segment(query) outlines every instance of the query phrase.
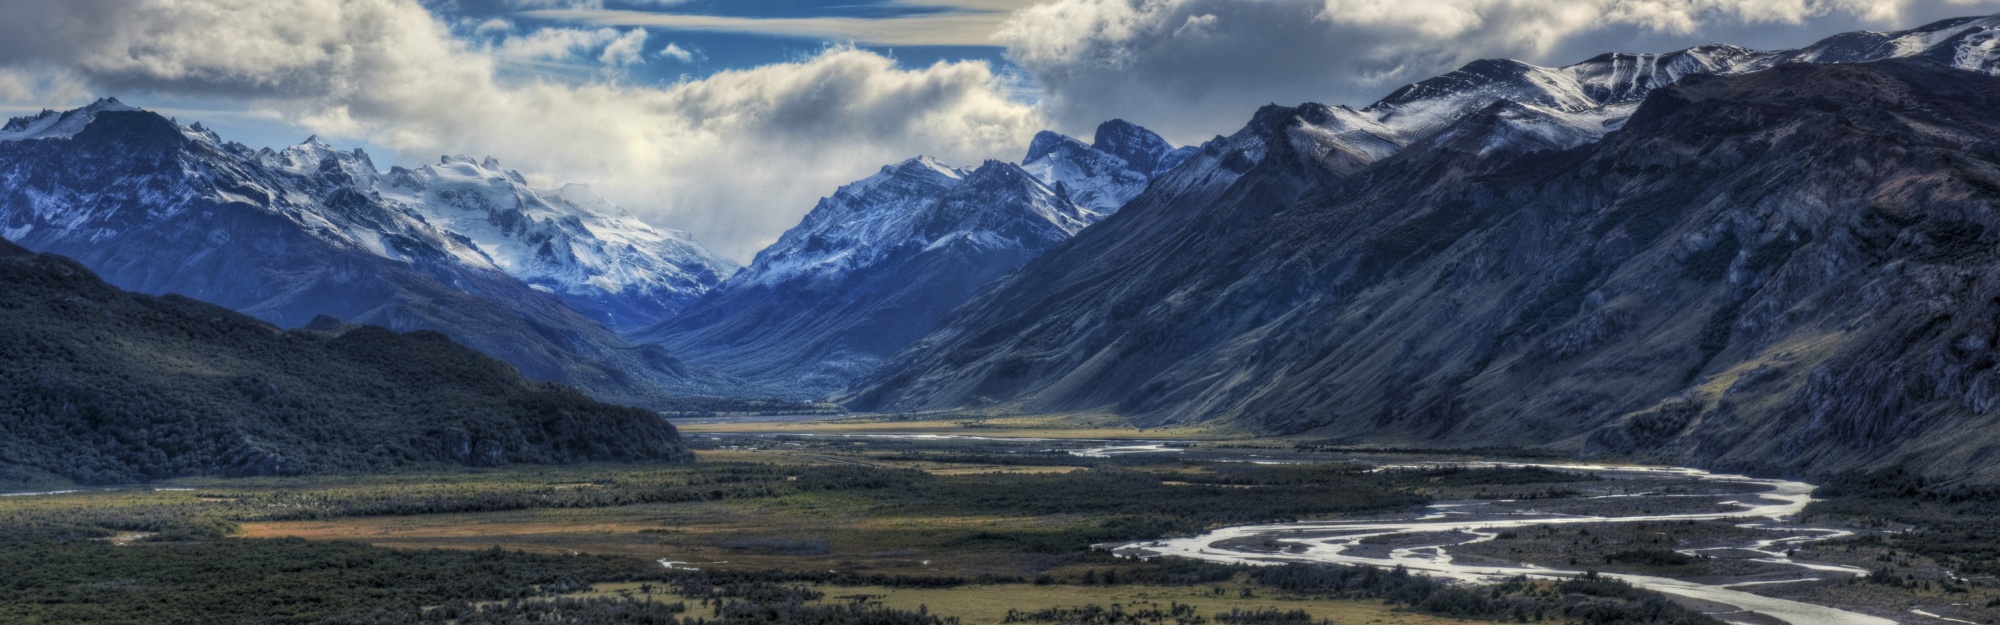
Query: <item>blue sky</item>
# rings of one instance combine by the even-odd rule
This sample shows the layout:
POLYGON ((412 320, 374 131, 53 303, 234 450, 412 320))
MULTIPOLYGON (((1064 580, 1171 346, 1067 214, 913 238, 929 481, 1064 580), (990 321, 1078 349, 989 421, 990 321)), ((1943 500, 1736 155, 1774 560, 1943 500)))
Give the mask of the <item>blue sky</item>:
POLYGON ((654 225, 686 230, 722 253, 742 261, 797 222, 819 198, 888 164, 923 154, 963 166, 985 159, 1018 160, 1033 134, 1046 128, 1086 138, 1099 122, 1122 117, 1185 145, 1237 129, 1260 104, 1316 102, 1362 106, 1397 88, 1481 58, 1502 57, 1558 66, 1608 51, 1661 52, 1719 41, 1768 50, 1799 46, 1840 31, 1905 29, 1942 18, 2000 12, 2000 0, 357 0, 294 2, 259 0, 0 0, 0 114, 73 107, 105 95, 209 127, 249 146, 284 147, 315 133, 336 145, 366 148, 379 166, 424 164, 443 154, 491 155, 540 184, 582 182, 654 225))

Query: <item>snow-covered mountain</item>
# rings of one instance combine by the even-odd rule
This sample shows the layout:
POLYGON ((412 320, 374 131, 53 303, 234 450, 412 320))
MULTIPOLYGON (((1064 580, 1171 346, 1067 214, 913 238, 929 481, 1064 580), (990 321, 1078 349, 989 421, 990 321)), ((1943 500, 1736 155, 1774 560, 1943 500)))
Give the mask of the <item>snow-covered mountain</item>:
POLYGON ((2000 275, 1991 173, 1999 169, 2000 77, 1928 58, 1894 58, 1861 64, 1784 64, 1728 76, 1689 76, 1653 91, 1617 131, 1593 140, 1548 100, 1490 102, 1352 175, 1298 166, 1313 107, 1261 109, 1243 131, 1211 144, 1123 207, 980 293, 841 398, 861 411, 944 411, 1001 405, 1013 411, 1114 411, 1144 425, 1219 420, 1274 435, 1314 435, 1350 444, 1529 445, 1748 471, 1803 475, 1906 465, 1941 475, 1996 474, 1989 423, 2000 400, 1992 322, 2000 307, 1987 285, 2000 275))
POLYGON ((1758 51, 1725 44, 1706 45, 1662 54, 1608 53, 1568 66, 1548 68, 1508 59, 1477 60, 1447 74, 1406 86, 1360 111, 1408 144, 1443 131, 1455 122, 1505 100, 1539 113, 1535 115, 1516 115, 1525 134, 1565 138, 1547 145, 1564 149, 1594 139, 1622 124, 1646 95, 1690 75, 1737 75, 1768 69, 1784 63, 1855 63, 1900 58, 1922 58, 1953 67, 1990 74, 2000 73, 2000 15, 1946 20, 1909 30, 1886 33, 1858 32, 1835 35, 1798 50, 1758 51))
MULTIPOLYGON (((0 235, 36 251, 69 255, 121 288, 150 293, 176 293, 228 306, 285 326, 302 326, 322 314, 401 330, 432 329, 514 364, 532 377, 573 383, 606 398, 658 405, 673 391, 706 389, 714 381, 688 369, 658 347, 632 345, 572 306, 595 288, 606 297, 654 298, 650 287, 703 291, 728 267, 679 237, 642 227, 576 189, 536 193, 491 167, 467 169, 448 181, 442 168, 383 176, 364 152, 337 150, 316 139, 281 151, 257 150, 222 139, 199 124, 186 125, 106 99, 76 110, 13 119, 0 130, 0 235), (672 263, 683 256, 702 260, 692 270, 672 263)), ((660 306, 650 301, 611 313, 660 306)))
POLYGON ((926 156, 883 167, 878 173, 842 187, 818 203, 797 226, 784 233, 779 240, 759 253, 750 264, 728 281, 723 290, 774 286, 779 284, 838 280, 844 275, 883 263, 884 256, 916 236, 918 220, 944 195, 961 184, 969 173, 926 156))
POLYGON ((1111 120, 1099 125, 1091 145, 1049 130, 1036 134, 1022 163, 1025 169, 1075 203, 1100 217, 1113 213, 1140 193, 1152 179, 1182 163, 1199 148, 1192 146, 1177 149, 1153 132, 1122 120, 1111 120))
POLYGON ((1314 104, 1259 109, 1242 131, 1210 141, 1119 209, 972 298, 838 399, 859 410, 920 411, 996 406, 1027 411, 1107 410, 1149 424, 1220 420, 1274 434, 1307 434, 1353 444, 1531 445, 1795 475, 1907 465, 1959 476, 1969 465, 1993 475, 1992 436, 1977 436, 2000 404, 1991 325, 2000 303, 1978 285, 1997 284, 1993 137, 2000 136, 1993 17, 1947 21, 1906 32, 1841 35, 1803 49, 1768 53, 1714 45, 1661 55, 1606 55, 1560 69, 1494 60, 1415 85, 1360 111, 1314 104))
POLYGON ((762 394, 815 399, 841 388, 935 326, 937 320, 980 289, 1095 221, 1100 215, 1073 202, 1018 165, 993 160, 969 171, 920 156, 882 169, 877 174, 845 186, 823 200, 776 243, 759 254, 750 265, 672 320, 633 335, 636 340, 658 342, 696 366, 709 367, 745 381, 762 394))
POLYGON ((52 138, 69 138, 82 131, 95 117, 97 113, 107 111, 131 111, 136 109, 113 98, 102 98, 84 107, 67 111, 58 111, 45 109, 36 115, 13 118, 0 127, 0 141, 52 138))
POLYGON ((619 331, 636 329, 671 317, 741 267, 711 252, 683 232, 650 227, 598 195, 585 185, 571 184, 550 190, 532 189, 518 172, 503 170, 493 158, 477 161, 465 156, 447 156, 435 164, 414 169, 392 168, 377 186, 385 200, 421 215, 425 220, 469 241, 483 260, 538 289, 554 293, 575 308, 619 331))

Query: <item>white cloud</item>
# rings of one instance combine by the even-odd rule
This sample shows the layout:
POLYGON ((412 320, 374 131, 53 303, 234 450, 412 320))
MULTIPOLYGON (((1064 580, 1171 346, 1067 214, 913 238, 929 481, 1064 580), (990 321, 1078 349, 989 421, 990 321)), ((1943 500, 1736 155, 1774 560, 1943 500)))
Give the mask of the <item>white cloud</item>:
POLYGON ((1719 40, 1761 48, 1799 45, 1826 34, 1861 28, 1907 27, 1940 17, 2000 10, 1997 0, 1055 0, 1014 13, 994 36, 1045 91, 1048 110, 1060 129, 1078 133, 1107 118, 1124 117, 1183 142, 1234 129, 1258 104, 1312 101, 1365 105, 1399 86, 1448 71, 1478 58, 1507 57, 1551 64, 1575 62, 1604 51, 1660 52, 1719 40))
MULTIPOLYGON (((690 14, 624 9, 605 9, 602 0, 514 0, 513 5, 524 10, 522 17, 603 26, 640 26, 687 31, 737 33, 817 38, 846 43, 885 46, 945 45, 968 46, 993 46, 992 34, 1014 11, 1030 7, 1043 0, 888 0, 864 5, 876 9, 918 9, 909 13, 887 17, 860 17, 833 15, 810 17, 748 17, 690 14)), ((686 0, 668 0, 654 5, 682 4, 686 0)))
POLYGON ((695 61, 695 52, 689 50, 681 47, 677 44, 671 42, 666 46, 656 53, 659 57, 673 59, 683 63, 689 63, 695 61))
POLYGON ((883 18, 837 17, 759 18, 621 10, 571 8, 528 11, 522 17, 601 26, 638 26, 681 31, 743 33, 813 38, 856 44, 886 46, 917 46, 940 45, 985 46, 994 44, 991 35, 1008 14, 981 12, 942 12, 883 18))
MULTIPOLYGON (((604 0, 506 0, 505 4, 510 8, 517 10, 558 9, 604 9, 604 0)), ((624 4, 633 5, 642 5, 650 7, 669 7, 688 3, 688 0, 629 0, 624 4)))
MULTIPOLYGON (((890 162, 923 153, 966 164, 990 157, 1016 158, 1026 139, 1043 125, 1033 108, 1008 99, 990 67, 979 61, 904 68, 882 55, 835 47, 810 58, 648 88, 617 81, 509 81, 499 70, 504 55, 541 59, 577 52, 577 33, 540 33, 495 51, 458 41, 414 0, 351 0, 299 3, 258 0, 48 0, 10 8, 12 18, 0 24, 0 68, 51 66, 97 90, 143 105, 141 94, 233 98, 331 136, 370 141, 425 162, 442 153, 489 154, 542 180, 587 182, 654 223, 688 229, 722 253, 743 259, 792 225, 821 196, 890 162)), ((628 30, 597 48, 600 61, 623 62, 630 47, 628 30)))
MULTIPOLYGON (((530 64, 545 63, 579 65, 595 65, 610 69, 623 68, 643 63, 645 59, 645 45, 650 35, 643 29, 636 28, 623 31, 611 28, 587 29, 561 28, 543 28, 521 35, 508 36, 487 47, 487 52, 505 62, 530 64)), ((663 54, 672 56, 671 52, 662 50, 663 54)))
POLYGON ((498 17, 493 17, 480 22, 474 27, 474 34, 487 35, 509 32, 513 30, 514 26, 511 21, 498 17))
POLYGON ((645 43, 649 35, 642 29, 631 29, 613 39, 604 45, 599 61, 605 65, 623 67, 642 63, 645 43))
POLYGON ((42 106, 54 103, 88 101, 92 95, 88 85, 69 73, 47 67, 24 67, 18 68, 0 67, 0 106, 31 112, 38 112, 42 106))

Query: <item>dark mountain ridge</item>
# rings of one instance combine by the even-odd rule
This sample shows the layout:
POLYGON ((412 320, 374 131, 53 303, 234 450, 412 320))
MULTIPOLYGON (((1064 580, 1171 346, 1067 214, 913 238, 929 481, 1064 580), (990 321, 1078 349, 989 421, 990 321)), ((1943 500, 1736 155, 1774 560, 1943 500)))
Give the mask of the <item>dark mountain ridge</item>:
POLYGON ((1994 427, 1999 405, 2000 235, 2000 79, 1916 59, 1849 65, 1787 65, 1734 77, 1690 76, 1647 97, 1621 131, 1566 151, 1492 141, 1507 110, 1489 109, 1346 178, 1265 157, 1222 191, 1179 199, 1162 192, 1169 175, 1116 215, 1045 255, 961 309, 850 398, 858 407, 907 410, 1004 403, 1033 411, 1114 407, 1147 423, 1232 419, 1269 433, 1309 432, 1344 441, 1543 445, 1684 463, 1796 475, 1898 463, 1933 472, 2000 472, 1990 438, 1962 434, 1994 427))
POLYGON ((528 380, 513 368, 426 330, 401 335, 380 327, 344 324, 326 317, 291 332, 229 310, 179 296, 154 297, 119 291, 67 257, 33 253, 0 239, 0 415, 0 483, 46 482, 50 476, 85 484, 120 483, 192 475, 277 475, 401 467, 597 461, 680 462, 693 460, 674 427, 651 412, 596 402, 572 388, 528 380))

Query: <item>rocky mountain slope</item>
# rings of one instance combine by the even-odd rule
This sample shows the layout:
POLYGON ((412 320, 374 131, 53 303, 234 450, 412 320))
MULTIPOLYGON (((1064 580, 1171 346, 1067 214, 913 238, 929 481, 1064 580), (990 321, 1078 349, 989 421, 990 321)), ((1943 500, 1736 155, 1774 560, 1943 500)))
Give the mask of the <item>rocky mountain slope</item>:
POLYGON ((1117 214, 1052 250, 967 304, 848 397, 855 407, 900 410, 1004 404, 1037 411, 1111 407, 1150 422, 1232 419, 1267 432, 1312 432, 1344 441, 1554 445, 1605 453, 1782 473, 1815 473, 1880 464, 2000 473, 1987 438, 1961 435, 1996 427, 2000 373, 1994 366, 2000 218, 2000 78, 1990 77, 1993 17, 1895 33, 1840 36, 1796 52, 1759 53, 1715 47, 1647 58, 1611 55, 1552 73, 1491 62, 1466 73, 1530 78, 1486 83, 1460 75, 1451 89, 1409 89, 1361 112, 1312 105, 1261 110, 1249 127, 1156 181, 1117 214), (1404 147, 1364 150, 1325 138, 1335 131, 1404 147))
POLYGON ((749 384, 760 393, 783 397, 818 398, 841 388, 935 326, 940 317, 987 285, 1096 220, 1099 215, 1075 204, 1018 165, 991 160, 975 170, 956 169, 925 157, 882 168, 879 174, 838 189, 741 272, 676 318, 634 335, 635 340, 656 341, 697 366, 710 367, 749 384))
POLYGON ((1173 169, 1199 149, 1193 146, 1176 148, 1151 131, 1122 120, 1112 120, 1098 126, 1091 145, 1051 131, 1040 132, 1032 141, 1021 166, 1067 199, 1100 217, 1114 213, 1135 196, 1154 178, 1173 169))
POLYGON ((289 328, 324 314, 399 330, 432 329, 517 366, 530 377, 573 384, 606 398, 650 406, 669 406, 677 393, 713 388, 713 379, 685 367, 659 347, 632 345, 569 304, 607 318, 656 312, 707 288, 728 268, 720 260, 677 265, 686 249, 676 237, 586 207, 594 199, 574 188, 555 193, 531 192, 513 177, 457 160, 382 180, 364 153, 336 151, 316 141, 274 153, 224 141, 198 124, 184 127, 158 115, 105 99, 81 110, 14 119, 0 134, 0 234, 31 249, 70 256, 121 288, 150 293, 177 293, 227 306, 289 328), (615 303, 630 293, 639 303, 615 303), (683 291, 662 297, 657 288, 683 291))
POLYGON ((117 483, 189 475, 267 475, 380 469, 398 466, 606 461, 692 461, 674 428, 651 412, 599 403, 571 388, 526 380, 514 369, 431 332, 397 334, 376 326, 349 326, 325 317, 305 329, 286 331, 238 313, 178 296, 154 297, 121 292, 70 259, 34 253, 0 240, 0 414, 0 482, 47 482, 51 476, 81 483, 117 483))

